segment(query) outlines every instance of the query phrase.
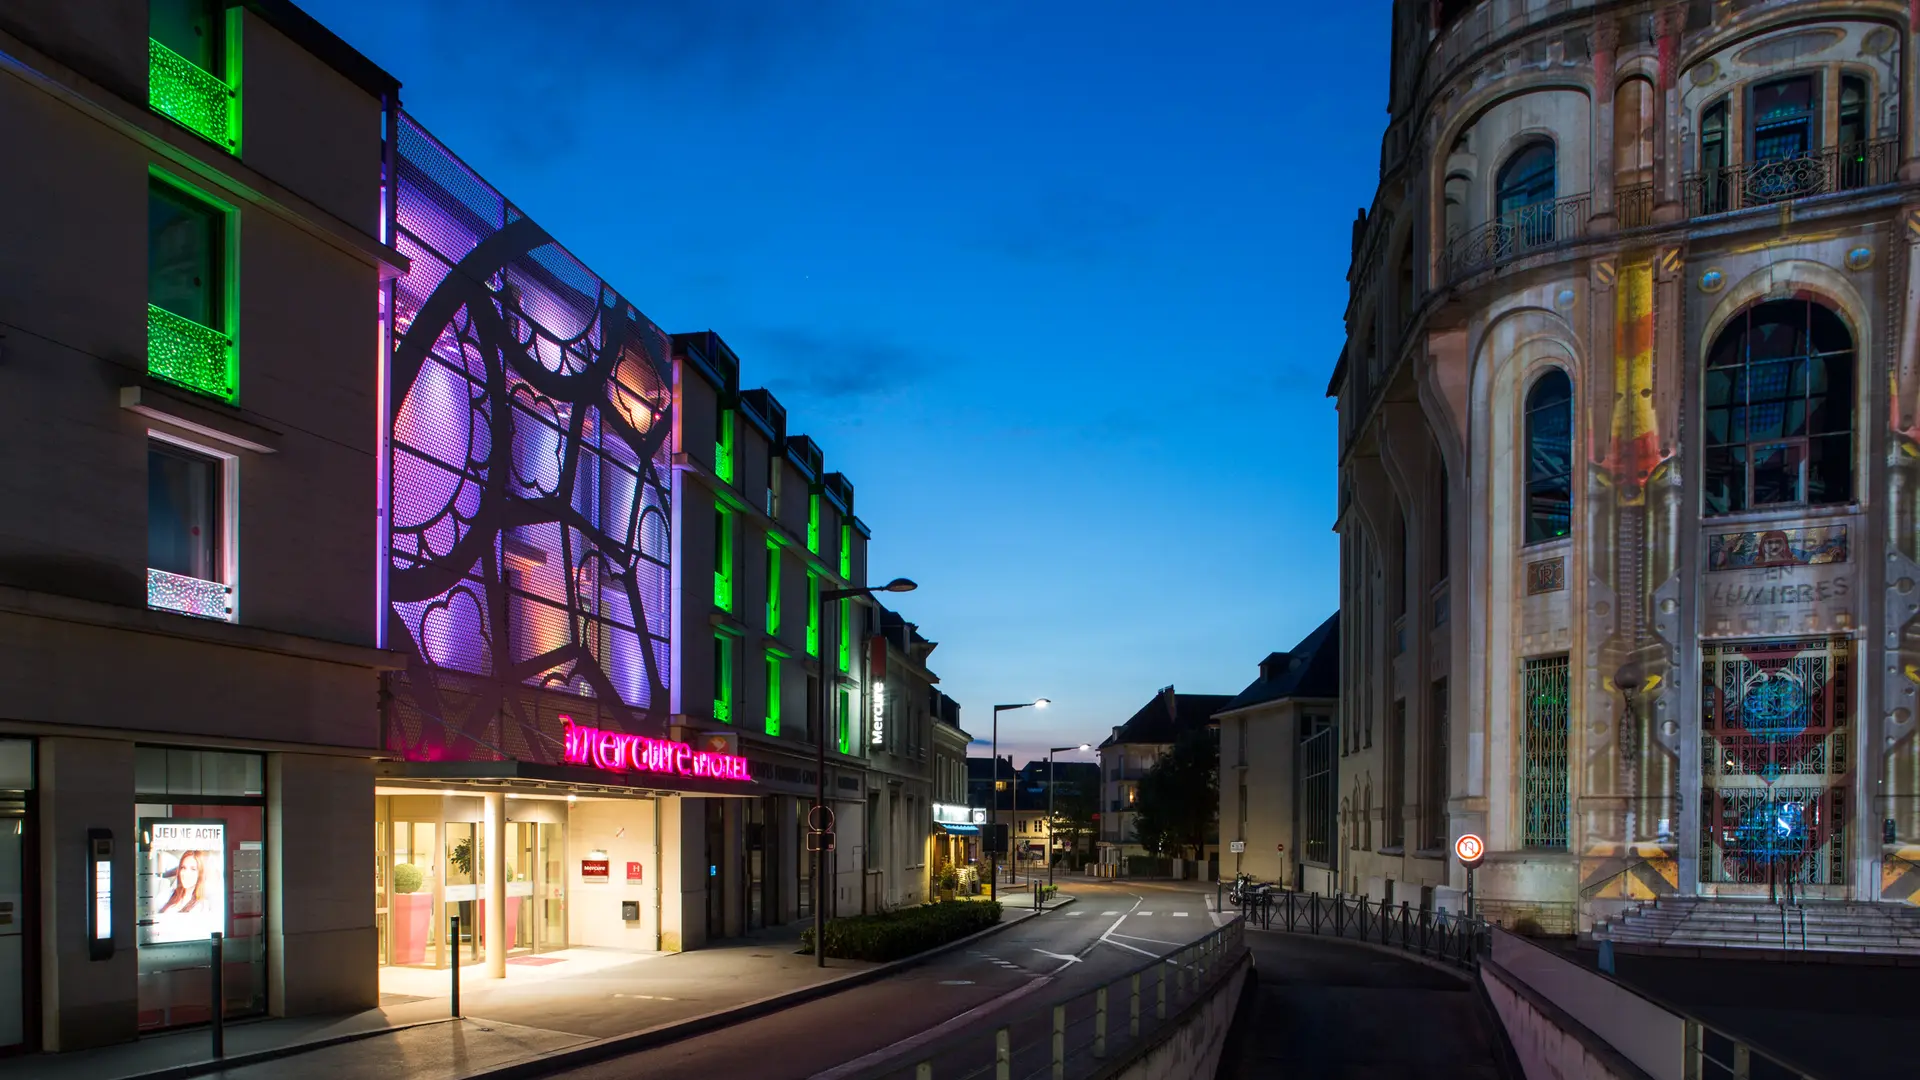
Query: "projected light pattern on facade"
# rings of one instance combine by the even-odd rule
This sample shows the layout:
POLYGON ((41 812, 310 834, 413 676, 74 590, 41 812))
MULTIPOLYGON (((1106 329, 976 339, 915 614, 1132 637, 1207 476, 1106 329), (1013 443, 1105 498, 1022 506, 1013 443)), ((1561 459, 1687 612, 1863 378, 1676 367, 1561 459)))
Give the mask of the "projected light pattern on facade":
POLYGON ((399 121, 394 245, 412 264, 395 283, 391 308, 392 440, 389 646, 411 652, 410 670, 395 681, 387 745, 413 760, 564 760, 561 708, 591 713, 598 728, 635 734, 660 732, 667 713, 671 374, 667 336, 408 117, 399 121))

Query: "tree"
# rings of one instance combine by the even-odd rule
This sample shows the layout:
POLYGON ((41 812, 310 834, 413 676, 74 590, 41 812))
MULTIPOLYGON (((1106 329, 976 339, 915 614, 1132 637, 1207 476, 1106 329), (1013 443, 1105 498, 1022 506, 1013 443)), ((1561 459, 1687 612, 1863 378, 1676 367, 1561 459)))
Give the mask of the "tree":
POLYGON ((1199 859, 1216 827, 1218 800, 1218 747, 1212 732, 1204 729, 1181 734, 1170 749, 1141 778, 1136 804, 1134 829, 1137 841, 1151 853, 1199 859))
MULTIPOLYGON (((1050 824, 1051 834, 1063 842, 1069 855, 1078 855, 1083 838, 1091 838, 1095 829, 1094 816, 1098 809, 1098 793, 1081 790, 1080 784, 1062 785, 1053 797, 1054 809, 1050 824)), ((1073 866, 1074 860, 1069 858, 1069 864, 1073 866)))

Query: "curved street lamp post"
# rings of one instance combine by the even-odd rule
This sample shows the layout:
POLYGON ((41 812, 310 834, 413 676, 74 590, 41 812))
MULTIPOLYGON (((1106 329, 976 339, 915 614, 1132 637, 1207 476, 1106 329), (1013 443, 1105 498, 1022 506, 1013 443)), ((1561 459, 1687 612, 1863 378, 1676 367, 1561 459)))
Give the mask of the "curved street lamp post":
POLYGON ((998 849, 997 815, 998 805, 998 770, 997 737, 998 718, 1001 712, 1029 708, 1046 708, 1050 703, 1050 699, 1042 697, 1029 702, 995 705, 993 711, 992 747, 991 752, 993 782, 990 791, 989 851, 990 855, 989 899, 997 899, 998 849))
POLYGON ((1060 752, 1077 751, 1084 752, 1091 749, 1091 743, 1083 743, 1076 746, 1050 748, 1048 752, 1048 814, 1047 831, 1048 887, 1053 885, 1055 810, 1055 788, 1054 755, 1060 752))

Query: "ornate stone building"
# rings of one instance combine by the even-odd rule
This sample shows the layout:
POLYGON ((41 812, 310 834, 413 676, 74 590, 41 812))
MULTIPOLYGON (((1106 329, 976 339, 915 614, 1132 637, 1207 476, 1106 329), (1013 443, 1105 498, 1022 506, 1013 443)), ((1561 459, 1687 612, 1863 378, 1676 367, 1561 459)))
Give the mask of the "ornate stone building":
POLYGON ((1374 893, 1418 883, 1440 904, 1455 904, 1465 873, 1443 853, 1462 832, 1482 834, 1491 852, 1475 883, 1491 911, 1586 923, 1624 900, 1664 895, 1910 900, 1920 887, 1920 762, 1913 739, 1920 643, 1917 543, 1920 412, 1920 171, 1913 110, 1900 107, 1913 77, 1920 3, 1803 1, 1404 0, 1393 5, 1392 93, 1377 196, 1355 225, 1347 345, 1329 388, 1339 401, 1343 607, 1341 810, 1348 888, 1374 893))

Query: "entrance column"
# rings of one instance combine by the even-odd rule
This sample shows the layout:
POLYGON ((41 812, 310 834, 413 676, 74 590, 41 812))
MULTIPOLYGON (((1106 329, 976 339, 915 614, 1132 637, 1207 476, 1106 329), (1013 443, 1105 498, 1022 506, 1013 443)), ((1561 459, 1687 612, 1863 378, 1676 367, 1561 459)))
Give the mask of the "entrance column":
POLYGON ((506 831, 505 796, 503 792, 491 791, 484 795, 485 855, 484 859, 486 972, 488 978, 504 979, 506 975, 506 961, 508 948, 506 923, 507 889, 505 862, 506 831))

